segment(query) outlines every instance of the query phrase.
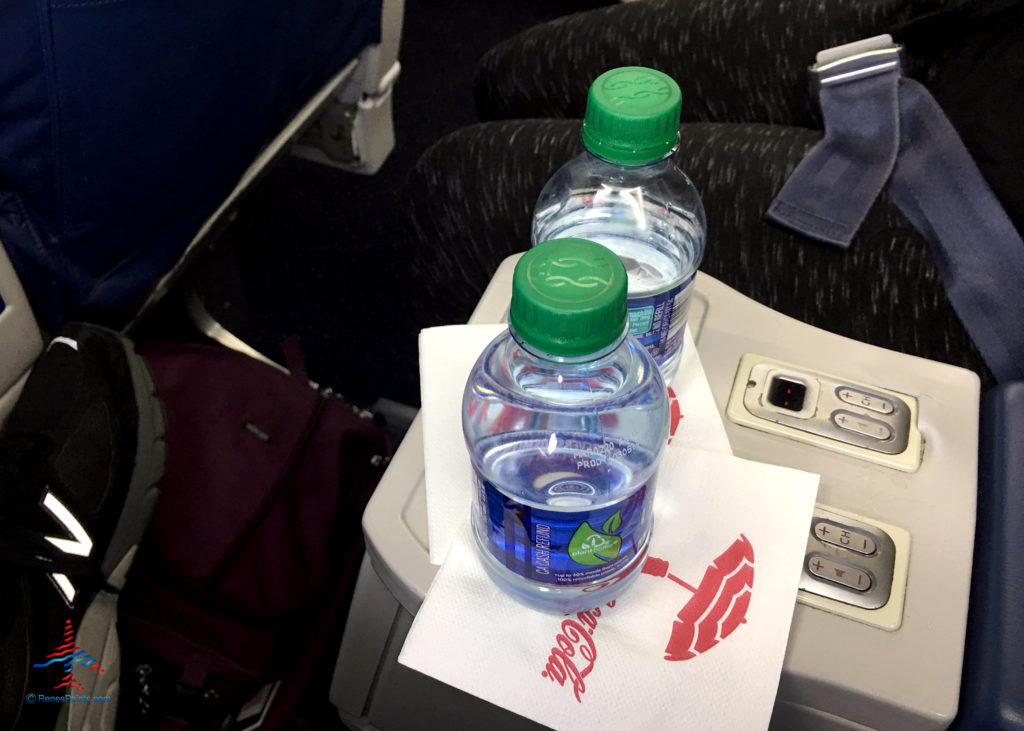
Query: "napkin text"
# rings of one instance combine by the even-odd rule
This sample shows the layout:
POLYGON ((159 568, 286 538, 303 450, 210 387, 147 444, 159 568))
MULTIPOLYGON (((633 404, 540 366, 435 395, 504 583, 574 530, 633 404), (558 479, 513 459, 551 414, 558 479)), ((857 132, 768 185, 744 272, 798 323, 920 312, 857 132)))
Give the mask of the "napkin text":
MULTIPOLYGON (((579 703, 586 690, 584 678, 593 670, 596 659, 596 645, 592 636, 601 616, 601 608, 577 613, 576 618, 568 618, 562 621, 561 631, 555 638, 555 646, 551 648, 547 663, 540 675, 564 687, 569 680, 576 699, 579 703), (580 662, 579 667, 574 657, 580 662)), ((610 601, 606 606, 612 609, 615 605, 615 601, 610 601)))

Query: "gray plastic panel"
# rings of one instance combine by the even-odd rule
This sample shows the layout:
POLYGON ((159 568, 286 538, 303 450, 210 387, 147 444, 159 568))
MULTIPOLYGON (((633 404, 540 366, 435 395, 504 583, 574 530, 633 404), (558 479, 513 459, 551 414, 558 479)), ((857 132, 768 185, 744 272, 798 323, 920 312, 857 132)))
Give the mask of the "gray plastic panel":
POLYGON ((810 327, 749 300, 712 278, 698 275, 698 293, 708 304, 702 328, 693 334, 716 401, 724 417, 737 368, 745 353, 754 353, 819 373, 840 374, 854 384, 874 384, 888 392, 908 395, 917 401, 917 425, 923 445, 920 466, 914 471, 902 470, 725 420, 726 430, 736 456, 803 469, 822 475, 818 503, 905 529, 912 541, 901 625, 893 632, 800 602, 796 608, 777 698, 867 727, 887 729, 939 729, 950 725, 958 706, 974 534, 980 382, 974 372, 878 348, 810 327))
MULTIPOLYGON (((736 456, 794 467, 822 475, 818 502, 843 514, 855 515, 900 528, 914 541, 906 573, 902 623, 892 631, 805 603, 797 603, 778 696, 787 729, 818 729, 823 718, 834 719, 834 728, 937 729, 948 727, 957 711, 973 547, 977 462, 979 383, 977 375, 962 369, 876 348, 810 327, 765 308, 699 272, 689 323, 719 411, 724 417, 738 365, 745 353, 757 353, 820 373, 840 374, 852 383, 874 385, 917 400, 917 425, 925 445, 920 467, 911 473, 724 420, 736 456)), ((437 569, 428 561, 422 457, 422 425, 417 418, 364 513, 363 526, 373 567, 390 592, 409 613, 415 613, 437 569)), ((502 263, 473 315, 472 322, 502 322, 506 311, 515 256, 502 263)), ((453 729, 461 711, 457 705, 448 709, 453 729)), ((406 713, 415 714, 419 709, 408 705, 406 713)))

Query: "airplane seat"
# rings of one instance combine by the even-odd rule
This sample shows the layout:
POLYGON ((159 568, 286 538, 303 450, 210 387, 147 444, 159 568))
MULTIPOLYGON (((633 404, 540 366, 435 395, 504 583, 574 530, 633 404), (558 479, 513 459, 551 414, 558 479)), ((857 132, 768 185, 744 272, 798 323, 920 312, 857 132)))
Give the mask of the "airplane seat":
POLYGON ((0 424, 15 403, 36 358, 43 350, 43 337, 14 268, 2 247, 0 247, 0 424))
POLYGON ((960 707, 954 729, 1024 729, 1024 639, 1019 632, 1024 620, 1024 484, 1024 380, 999 384, 987 393, 982 402, 980 429, 979 475, 975 550, 960 707))
MULTIPOLYGON (((394 145, 390 93, 399 73, 398 52, 405 0, 318 0, 298 6, 273 1, 214 3, 43 3, 36 0, 17 0, 0 8, 0 24, 17 30, 0 51, 0 260, 0 420, 6 415, 47 335, 69 320, 84 320, 131 332, 234 218, 237 202, 274 161, 289 153, 356 173, 375 174, 394 145)), ((186 295, 187 309, 200 330, 223 343, 261 358, 202 310, 201 298, 186 295)))
MULTIPOLYGON (((755 139, 810 136, 813 118, 773 109, 754 119, 757 104, 786 97, 798 113, 808 106, 806 61, 843 35, 850 41, 893 26, 923 49, 916 72, 929 65, 935 94, 1012 219, 1024 215, 1018 187, 1005 173, 1022 150, 1012 111, 999 112, 997 87, 1019 77, 1020 23, 1023 3, 938 2, 915 25, 906 23, 904 3, 873 3, 871 10, 896 15, 867 19, 864 4, 839 2, 831 11, 850 11, 863 26, 809 13, 823 27, 799 34, 810 52, 766 50, 765 59, 784 60, 787 84, 776 81, 767 61, 743 76, 753 91, 738 95, 735 70, 757 39, 742 47, 692 41, 693 19, 705 6, 650 0, 562 18, 508 40, 481 59, 474 90, 480 122, 438 141, 418 162, 412 185, 432 184, 410 215, 418 266, 442 307, 468 309, 488 284, 498 260, 523 248, 533 199, 550 172, 578 150, 578 121, 590 79, 611 66, 641 63, 668 71, 675 63, 682 81, 692 83, 683 152, 703 196, 716 237, 701 270, 778 313, 778 301, 806 281, 809 293, 796 295, 790 317, 852 339, 849 354, 827 346, 825 335, 757 324, 751 306, 726 307, 720 301, 689 323, 706 329, 697 345, 716 399, 733 387, 738 354, 777 347, 788 362, 836 361, 822 372, 870 369, 866 377, 918 398, 932 412, 923 419, 925 470, 902 474, 812 455, 813 449, 762 438, 747 422, 726 423, 739 456, 814 470, 816 461, 828 469, 822 501, 911 530, 909 592, 939 587, 896 625, 870 630, 850 622, 850 638, 872 638, 844 656, 846 632, 821 632, 838 626, 836 608, 801 603, 793 653, 780 686, 798 710, 780 716, 777 728, 1024 728, 1024 645, 1018 633, 1024 614, 1024 538, 1021 532, 1024 480, 1024 392, 1019 381, 995 386, 963 323, 933 314, 945 297, 937 273, 916 268, 931 257, 913 227, 891 218, 877 228, 882 234, 846 252, 792 246, 763 221, 759 186, 775 195, 786 177, 761 183, 750 174, 768 166, 769 146, 780 171, 796 166, 774 143, 753 154, 755 139), (939 663, 889 682, 894 649, 903 638, 928 636, 937 617, 949 615, 955 603, 960 633, 936 632, 904 654, 927 658, 926 649, 952 648, 939 663), (946 363, 978 373, 986 397, 979 412, 976 382, 968 400, 947 379, 946 363), (490 207, 464 206, 464 190, 502 179, 502 193, 490 207), (965 502, 942 520, 922 517, 955 494, 965 502), (836 292, 842 302, 832 323, 821 318, 822 302, 836 292), (704 53, 721 63, 700 67, 724 75, 717 84, 695 71, 704 53), (881 330, 899 322, 913 330, 883 343, 881 330), (447 286, 447 277, 476 280, 477 290, 447 286), (881 249, 891 238, 894 267, 881 266, 881 249), (875 308, 878 292, 894 300, 892 314, 875 308), (905 510, 896 503, 920 490, 920 504, 905 510), (882 356, 859 350, 864 342, 896 352, 882 356), (901 714, 928 695, 912 724, 901 714), (942 672, 942 691, 929 694, 925 683, 942 672), (927 359, 902 369, 903 352, 927 359), (734 142, 731 135, 741 122, 749 139, 734 142), (962 429, 980 416, 983 433, 962 429), (939 424, 962 408, 970 417, 939 424), (936 45, 937 29, 956 42, 936 45), (670 9, 685 16, 677 25, 668 21, 670 9), (722 327, 708 327, 717 307, 722 327), (879 696, 892 705, 874 713, 879 696), (795 127, 776 132, 780 117, 795 127), (909 289, 926 283, 929 297, 909 289), (977 524, 970 518, 977 492, 977 524), (844 688, 831 680, 853 678, 844 688), (829 700, 816 697, 838 687, 829 700), (958 651, 966 629, 966 653, 958 651), (934 365, 936 379, 924 375, 934 365)), ((350 655, 340 655, 332 699, 349 718, 391 729, 404 727, 383 707, 396 698, 436 699, 444 689, 397 666, 397 652, 433 574, 428 561, 409 558, 427 542, 420 425, 413 427, 363 519, 370 559, 365 570, 367 607, 392 597, 399 619, 367 611, 348 631, 350 655), (372 655, 374 672, 353 679, 356 652, 372 655)), ((793 15, 770 4, 749 7, 780 23, 792 29, 793 15)), ((771 27, 740 12, 703 18, 771 27)), ((465 711, 473 700, 462 698, 452 715, 465 711)), ((883 200, 872 212, 881 216, 890 201, 883 200)), ((1009 343, 1022 332, 1016 328, 1004 334, 1009 343)))

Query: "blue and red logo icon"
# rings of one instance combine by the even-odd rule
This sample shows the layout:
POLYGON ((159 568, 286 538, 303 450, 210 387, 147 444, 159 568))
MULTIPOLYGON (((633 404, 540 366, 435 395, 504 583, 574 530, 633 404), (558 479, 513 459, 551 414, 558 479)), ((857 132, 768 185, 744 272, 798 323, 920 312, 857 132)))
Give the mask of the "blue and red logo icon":
POLYGON ((74 677, 73 670, 75 663, 99 673, 105 672, 98 660, 90 655, 75 643, 74 630, 70 620, 66 620, 64 634, 63 643, 57 646, 52 653, 48 654, 42 663, 32 664, 36 668, 41 668, 60 663, 64 665, 64 675, 58 684, 54 685, 55 690, 64 689, 85 691, 85 689, 74 677))

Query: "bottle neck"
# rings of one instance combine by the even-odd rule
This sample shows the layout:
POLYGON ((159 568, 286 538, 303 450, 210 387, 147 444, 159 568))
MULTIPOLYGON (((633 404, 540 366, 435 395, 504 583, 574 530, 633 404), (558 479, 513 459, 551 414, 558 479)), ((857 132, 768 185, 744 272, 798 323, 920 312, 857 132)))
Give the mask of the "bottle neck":
POLYGON ((508 324, 509 331, 514 341, 527 353, 535 358, 549 362, 567 365, 582 365, 603 359, 615 351, 624 341, 628 333, 628 323, 619 336, 608 346, 598 351, 580 356, 563 356, 546 352, 531 345, 522 338, 511 323, 508 324))
POLYGON ((651 167, 662 165, 667 166, 672 164, 672 159, 675 153, 678 149, 678 144, 663 155, 645 161, 625 162, 605 157, 589 147, 584 143, 584 151, 590 156, 606 164, 621 168, 631 169, 651 167))

